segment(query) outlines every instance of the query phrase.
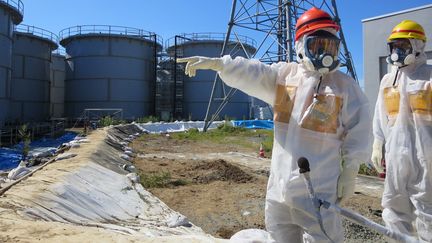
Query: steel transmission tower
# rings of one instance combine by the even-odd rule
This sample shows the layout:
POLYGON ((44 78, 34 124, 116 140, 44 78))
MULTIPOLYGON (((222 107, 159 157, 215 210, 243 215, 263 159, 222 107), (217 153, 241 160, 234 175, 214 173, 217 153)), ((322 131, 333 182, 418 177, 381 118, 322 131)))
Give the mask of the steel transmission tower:
MULTIPOLYGON (((248 53, 244 48, 241 42, 239 36, 248 36, 256 40, 257 44, 255 53, 248 58, 254 58, 269 64, 281 61, 296 61, 296 57, 294 45, 295 25, 297 20, 304 12, 312 7, 316 7, 329 13, 339 25, 341 25, 335 0, 319 0, 321 1, 307 0, 233 0, 232 5, 231 13, 226 36, 221 52, 221 56, 230 54, 226 46, 236 44, 243 47, 244 53, 248 53)), ((204 130, 207 130, 211 123, 215 120, 237 90, 225 85, 216 74, 207 111, 204 130), (216 97, 215 93, 215 89, 222 90, 221 97, 216 97), (218 100, 219 106, 215 109, 215 100, 218 100), (210 114, 211 110, 215 110, 214 114, 210 114)), ((341 64, 341 71, 344 71, 356 80, 357 78, 353 64, 351 55, 348 49, 341 26, 339 34, 341 41, 341 48, 339 57, 341 64)))

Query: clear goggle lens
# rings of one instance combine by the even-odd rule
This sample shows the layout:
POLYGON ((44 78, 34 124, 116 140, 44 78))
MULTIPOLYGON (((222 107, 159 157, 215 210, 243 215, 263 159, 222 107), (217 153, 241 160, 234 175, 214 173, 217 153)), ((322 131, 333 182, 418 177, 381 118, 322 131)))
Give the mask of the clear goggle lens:
POLYGON ((328 54, 332 56, 337 56, 338 54, 340 40, 338 38, 318 37, 310 37, 306 42, 306 46, 309 52, 313 57, 317 58, 322 54, 328 54))

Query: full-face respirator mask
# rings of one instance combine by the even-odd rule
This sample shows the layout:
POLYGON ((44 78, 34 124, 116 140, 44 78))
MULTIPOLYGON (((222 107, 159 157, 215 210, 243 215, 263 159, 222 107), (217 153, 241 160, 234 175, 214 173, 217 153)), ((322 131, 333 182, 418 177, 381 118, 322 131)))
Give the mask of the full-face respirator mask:
POLYGON ((389 53, 390 53, 386 60, 388 62, 387 63, 400 67, 406 66, 414 63, 417 55, 415 54, 411 43, 409 39, 396 39, 394 40, 393 40, 388 43, 389 53))
POLYGON ((324 30, 320 30, 315 32, 310 35, 305 37, 304 42, 304 57, 301 52, 298 56, 310 71, 317 71, 322 74, 326 74, 335 70, 339 67, 340 63, 338 59, 340 39, 335 36, 331 33, 324 30))

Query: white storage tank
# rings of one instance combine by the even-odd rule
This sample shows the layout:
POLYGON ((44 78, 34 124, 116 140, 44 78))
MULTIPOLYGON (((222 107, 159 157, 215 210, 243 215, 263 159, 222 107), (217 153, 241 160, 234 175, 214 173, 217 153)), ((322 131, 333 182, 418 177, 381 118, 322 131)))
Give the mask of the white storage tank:
POLYGON ((67 117, 71 119, 77 119, 83 116, 85 109, 123 109, 123 119, 132 120, 154 114, 154 92, 156 76, 156 53, 161 50, 161 39, 154 33, 127 27, 113 26, 87 25, 73 27, 65 29, 60 32, 60 44, 66 48, 65 108, 67 117))
POLYGON ((49 120, 50 116, 49 110, 50 98, 50 85, 51 77, 50 73, 51 59, 51 54, 53 50, 57 49, 57 36, 49 31, 37 27, 25 25, 20 25, 15 28, 14 35, 13 53, 11 91, 11 95, 9 115, 9 119, 16 123, 41 122, 49 120))
MULTIPOLYGON (((208 70, 199 70, 195 77, 184 76, 183 87, 183 117, 195 120, 204 120, 205 118, 215 78, 215 72, 208 70)), ((168 40, 170 44, 166 51, 173 57, 177 48, 177 57, 203 56, 210 57, 219 57, 224 43, 225 34, 219 33, 196 33, 192 34, 183 34, 168 40), (175 42, 171 39, 178 38, 175 42)), ((237 91, 219 115, 220 120, 226 117, 237 119, 249 119, 250 113, 251 97, 238 90, 237 91)), ((226 48, 226 53, 230 53, 233 58, 237 56, 249 57, 255 52, 255 40, 244 36, 239 36, 242 45, 239 45, 238 41, 232 41, 226 48)), ((213 97, 219 98, 224 96, 224 91, 222 86, 217 86, 213 97)), ((221 100, 214 100, 212 106, 215 109, 221 104, 221 100)), ((214 109, 209 113, 214 115, 214 109)), ((230 87, 227 87, 225 91, 228 92, 230 87)))
POLYGON ((24 9, 21 0, 10 1, 6 0, 0 0, 0 128, 3 126, 7 118, 9 109, 10 101, 10 85, 11 77, 12 55, 13 35, 14 25, 18 24, 22 21, 23 17, 23 13, 24 9))
POLYGON ((65 87, 65 54, 62 50, 58 50, 52 54, 51 73, 50 96, 50 114, 51 118, 63 118, 65 115, 64 107, 65 87))

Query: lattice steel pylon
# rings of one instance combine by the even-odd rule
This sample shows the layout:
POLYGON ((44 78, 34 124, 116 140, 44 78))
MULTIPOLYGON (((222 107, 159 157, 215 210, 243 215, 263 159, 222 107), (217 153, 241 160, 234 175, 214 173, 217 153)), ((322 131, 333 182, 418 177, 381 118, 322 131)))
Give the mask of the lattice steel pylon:
MULTIPOLYGON (((227 50, 228 43, 233 44, 233 40, 237 40, 239 45, 243 45, 237 36, 244 35, 254 38, 257 42, 256 51, 250 58, 258 59, 263 62, 270 64, 275 62, 286 61, 292 62, 296 60, 295 50, 294 46, 295 26, 297 20, 304 12, 312 7, 316 7, 329 13, 341 27, 339 34, 341 41, 341 47, 339 58, 341 65, 341 71, 344 71, 357 81, 357 77, 354 67, 352 58, 347 46, 344 35, 335 0, 322 0, 318 1, 310 0, 233 0, 230 18, 228 24, 227 32, 223 47, 221 51, 221 56, 229 54, 227 50)), ((237 90, 225 85, 216 74, 206 114, 204 130, 206 131, 212 122, 215 120, 237 90), (212 115, 210 111, 214 109, 213 104, 215 99, 222 101, 212 115), (219 85, 222 91, 222 97, 215 97, 215 91, 219 85)))

